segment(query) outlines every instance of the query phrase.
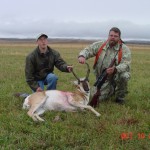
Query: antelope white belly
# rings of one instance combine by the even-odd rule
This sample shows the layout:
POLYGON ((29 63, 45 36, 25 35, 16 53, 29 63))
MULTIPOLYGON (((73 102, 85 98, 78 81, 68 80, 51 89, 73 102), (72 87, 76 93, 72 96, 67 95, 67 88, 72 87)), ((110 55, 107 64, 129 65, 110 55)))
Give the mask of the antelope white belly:
POLYGON ((58 111, 69 110, 67 111, 71 110, 73 110, 77 109, 73 106, 71 106, 69 102, 67 101, 73 97, 71 95, 73 94, 70 92, 66 92, 55 90, 49 90, 51 91, 46 91, 46 95, 49 97, 45 100, 47 101, 44 103, 44 107, 47 111, 47 109, 50 110, 54 110, 58 111))

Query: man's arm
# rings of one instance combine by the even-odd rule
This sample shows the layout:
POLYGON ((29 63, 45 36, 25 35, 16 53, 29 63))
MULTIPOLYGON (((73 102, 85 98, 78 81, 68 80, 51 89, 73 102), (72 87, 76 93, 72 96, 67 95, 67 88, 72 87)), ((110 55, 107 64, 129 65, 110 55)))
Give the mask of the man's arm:
POLYGON ((38 87, 38 82, 36 81, 35 80, 33 75, 34 71, 34 66, 32 61, 31 56, 27 56, 26 59, 25 69, 25 73, 26 81, 30 87, 33 91, 36 91, 39 86, 38 87))
POLYGON ((92 44, 85 48, 86 49, 81 50, 81 52, 79 54, 78 59, 79 63, 84 64, 86 60, 87 59, 88 59, 95 56, 97 53, 99 49, 103 42, 96 42, 92 44))
POLYGON ((62 58, 60 55, 60 53, 56 51, 52 51, 54 52, 54 58, 55 56, 54 60, 55 62, 54 63, 55 65, 60 71, 65 72, 71 72, 72 68, 72 66, 67 64, 62 58))

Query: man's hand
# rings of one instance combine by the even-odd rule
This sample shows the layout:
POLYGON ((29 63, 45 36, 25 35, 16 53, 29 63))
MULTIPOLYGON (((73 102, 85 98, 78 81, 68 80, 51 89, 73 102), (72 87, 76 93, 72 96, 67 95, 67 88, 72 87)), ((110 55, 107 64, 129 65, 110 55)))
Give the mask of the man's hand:
POLYGON ((85 64, 86 60, 84 56, 79 56, 78 59, 79 63, 84 64, 85 64))
POLYGON ((36 92, 42 92, 43 90, 42 91, 41 87, 38 87, 36 90, 36 92))
POLYGON ((67 66, 68 71, 71 72, 73 70, 73 66, 67 66))
POLYGON ((114 66, 110 68, 107 68, 106 71, 109 76, 110 75, 116 72, 117 71, 115 66, 114 66))

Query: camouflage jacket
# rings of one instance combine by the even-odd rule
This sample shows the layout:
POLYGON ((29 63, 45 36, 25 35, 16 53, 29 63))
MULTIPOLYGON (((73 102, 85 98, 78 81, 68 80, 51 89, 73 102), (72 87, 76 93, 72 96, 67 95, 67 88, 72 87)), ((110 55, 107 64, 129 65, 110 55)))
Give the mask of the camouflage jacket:
MULTIPOLYGON (((108 68, 112 60, 113 58, 114 60, 115 55, 119 49, 120 45, 118 44, 111 48, 110 49, 108 42, 104 47, 102 51, 102 52, 99 57, 96 65, 94 71, 97 77, 98 76, 99 76, 104 68, 108 68)), ((121 61, 118 65, 118 56, 116 56, 116 60, 115 65, 118 73, 124 72, 128 72, 130 71, 131 55, 130 49, 124 44, 122 44, 122 56, 121 61)), ((96 56, 97 53, 100 48, 104 42, 105 41, 98 41, 100 42, 96 42, 90 45, 84 49, 79 53, 79 56, 83 56, 87 59, 91 58, 92 57, 96 56)))
POLYGON ((45 54, 40 53, 40 51, 38 47, 35 50, 27 56, 26 59, 25 71, 26 81, 31 88, 31 89, 35 91, 38 87, 38 80, 42 80, 46 78, 47 74, 52 73, 53 73, 54 69, 54 65, 55 66, 61 71, 64 72, 68 72, 67 66, 66 62, 62 59, 59 53, 60 52, 58 52, 54 50, 49 47, 47 53, 45 54))

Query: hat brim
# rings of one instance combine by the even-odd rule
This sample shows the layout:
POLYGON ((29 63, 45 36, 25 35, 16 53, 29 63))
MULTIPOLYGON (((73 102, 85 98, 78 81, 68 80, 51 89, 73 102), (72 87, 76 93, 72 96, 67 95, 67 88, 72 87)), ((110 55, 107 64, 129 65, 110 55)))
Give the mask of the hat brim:
POLYGON ((37 37, 37 41, 38 40, 42 37, 48 38, 49 37, 45 34, 41 34, 37 37))

